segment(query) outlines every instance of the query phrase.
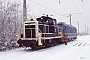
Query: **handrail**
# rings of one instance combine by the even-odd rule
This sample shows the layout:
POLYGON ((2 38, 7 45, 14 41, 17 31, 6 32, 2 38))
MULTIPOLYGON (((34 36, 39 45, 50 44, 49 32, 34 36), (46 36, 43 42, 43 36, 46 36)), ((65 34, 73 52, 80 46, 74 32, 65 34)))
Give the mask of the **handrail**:
POLYGON ((40 32, 41 33, 42 33, 40 29, 38 27, 38 29, 40 32))

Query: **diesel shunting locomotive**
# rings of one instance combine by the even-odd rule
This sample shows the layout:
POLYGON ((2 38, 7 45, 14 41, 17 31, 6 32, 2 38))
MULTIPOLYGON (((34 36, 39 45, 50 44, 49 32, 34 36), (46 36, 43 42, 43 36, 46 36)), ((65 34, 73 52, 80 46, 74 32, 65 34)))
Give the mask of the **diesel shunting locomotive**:
POLYGON ((47 16, 42 16, 36 19, 37 20, 32 20, 24 22, 23 33, 22 37, 19 38, 17 42, 19 45, 20 47, 22 45, 27 47, 31 47, 33 49, 40 47, 42 47, 53 46, 61 43, 65 41, 63 41, 63 36, 66 35, 68 40, 69 42, 69 40, 73 40, 77 38, 77 29, 73 26, 69 25, 64 22, 61 22, 57 23, 57 20, 47 16))

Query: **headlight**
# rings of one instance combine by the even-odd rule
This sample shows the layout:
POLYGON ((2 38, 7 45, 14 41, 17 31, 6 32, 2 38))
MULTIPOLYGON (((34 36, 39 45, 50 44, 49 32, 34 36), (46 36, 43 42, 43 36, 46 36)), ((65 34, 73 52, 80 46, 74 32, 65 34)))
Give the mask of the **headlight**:
POLYGON ((16 34, 16 38, 17 37, 20 35, 16 34))

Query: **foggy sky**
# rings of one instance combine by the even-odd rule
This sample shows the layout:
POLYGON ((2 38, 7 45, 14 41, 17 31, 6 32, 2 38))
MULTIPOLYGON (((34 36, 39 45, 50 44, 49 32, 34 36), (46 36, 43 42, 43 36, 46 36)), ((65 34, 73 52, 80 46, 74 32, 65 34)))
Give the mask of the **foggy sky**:
MULTIPOLYGON (((70 24, 70 20, 69 17, 66 16, 69 16, 64 14, 71 14, 72 16, 72 25, 78 27, 78 23, 77 23, 78 21, 80 26, 79 29, 80 27, 80 32, 86 31, 85 30, 85 24, 87 28, 88 26, 88 30, 90 30, 90 25, 89 27, 90 23, 89 25, 90 19, 90 0, 82 0, 84 1, 80 0, 59 0, 61 1, 57 0, 27 0, 28 15, 28 18, 31 14, 33 17, 34 18, 38 17, 44 14, 48 14, 49 16, 52 15, 54 15, 52 17, 56 18, 58 22, 62 21, 68 23, 66 24, 70 24)), ((13 2, 20 1, 17 3, 21 3, 22 5, 23 1, 24 0, 13 0, 13 2)))

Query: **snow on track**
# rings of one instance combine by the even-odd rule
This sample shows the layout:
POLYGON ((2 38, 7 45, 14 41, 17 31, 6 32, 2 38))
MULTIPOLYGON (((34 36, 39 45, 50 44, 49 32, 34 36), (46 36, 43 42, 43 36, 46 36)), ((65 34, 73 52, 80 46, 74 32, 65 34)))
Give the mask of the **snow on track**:
POLYGON ((0 60, 90 60, 90 56, 89 58, 90 54, 90 41, 89 37, 90 37, 89 35, 85 36, 81 36, 77 38, 77 40, 69 42, 68 41, 68 45, 62 44, 52 47, 44 49, 36 50, 35 51, 31 49, 28 49, 24 50, 24 48, 15 49, 15 50, 7 52, 0 52, 0 60))
POLYGON ((9 60, 14 58, 19 57, 26 54, 31 53, 29 52, 33 53, 33 50, 32 49, 28 49, 31 50, 26 52, 24 49, 25 48, 17 48, 17 49, 9 51, 4 52, 0 52, 0 60, 2 59, 3 60, 9 60))

